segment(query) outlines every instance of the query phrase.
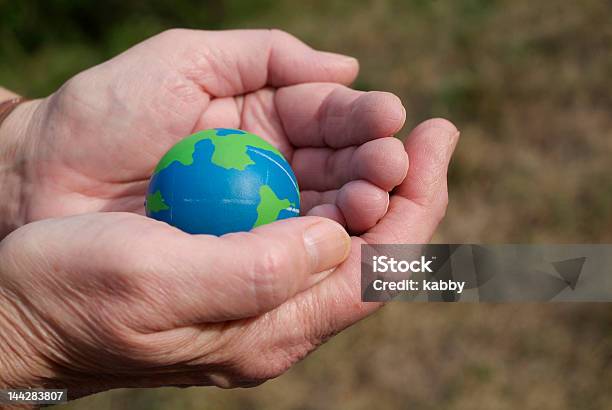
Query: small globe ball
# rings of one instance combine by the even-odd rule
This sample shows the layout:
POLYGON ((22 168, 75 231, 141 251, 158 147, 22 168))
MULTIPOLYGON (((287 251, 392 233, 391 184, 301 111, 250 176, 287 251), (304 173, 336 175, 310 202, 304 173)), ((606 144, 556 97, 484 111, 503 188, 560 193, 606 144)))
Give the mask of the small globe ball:
POLYGON ((150 180, 145 206, 147 216, 165 222, 189 233, 221 235, 230 232, 247 231, 258 226, 282 219, 298 216, 300 207, 299 189, 296 178, 289 164, 278 150, 255 134, 235 129, 217 128, 198 132, 178 142, 162 157, 150 180))

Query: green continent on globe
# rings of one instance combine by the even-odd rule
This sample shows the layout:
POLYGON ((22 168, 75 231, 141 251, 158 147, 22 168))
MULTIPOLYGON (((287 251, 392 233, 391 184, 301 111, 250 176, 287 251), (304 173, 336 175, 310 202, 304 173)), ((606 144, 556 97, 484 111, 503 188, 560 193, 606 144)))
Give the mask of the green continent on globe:
POLYGON ((296 206, 287 199, 279 199, 269 185, 262 185, 259 190, 260 201, 257 207, 257 219, 253 227, 255 227, 275 221, 278 217, 279 213, 290 206, 296 206))
POLYGON ((170 209, 165 202, 163 196, 159 190, 153 194, 147 195, 146 201, 148 209, 152 212, 159 212, 164 210, 168 210, 170 209))
POLYGON ((247 147, 250 146, 270 151, 282 157, 282 154, 274 147, 257 136, 240 130, 220 129, 213 129, 198 132, 186 138, 179 142, 168 151, 160 161, 153 173, 157 173, 168 167, 172 162, 177 161, 186 166, 193 164, 193 155, 195 151, 195 145, 202 140, 210 140, 214 146, 213 154, 211 159, 212 163, 226 169, 234 168, 239 170, 243 170, 249 165, 254 164, 247 152, 247 147), (231 138, 235 135, 240 135, 240 138, 231 138))

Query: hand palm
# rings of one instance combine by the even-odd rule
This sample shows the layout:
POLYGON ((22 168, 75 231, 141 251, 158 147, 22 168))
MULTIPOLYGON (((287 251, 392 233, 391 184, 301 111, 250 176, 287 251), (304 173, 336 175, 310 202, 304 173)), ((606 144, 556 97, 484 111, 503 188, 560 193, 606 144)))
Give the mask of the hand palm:
MULTIPOLYGON (((194 64, 198 52, 188 46, 182 53, 191 57, 178 63, 155 62, 159 56, 173 55, 171 32, 143 43, 110 61, 76 76, 43 104, 42 110, 54 126, 40 131, 43 136, 36 146, 30 199, 28 220, 86 212, 107 211, 126 211, 143 213, 143 199, 151 172, 165 151, 178 140, 200 129, 218 127, 242 128, 260 135, 279 148, 295 169, 302 191, 302 212, 331 217, 345 223, 354 231, 365 231, 384 215, 388 204, 387 191, 402 181, 407 169, 407 159, 399 141, 388 137, 402 127, 405 112, 396 97, 386 93, 364 93, 351 90, 337 83, 311 83, 283 86, 297 81, 279 81, 279 88, 268 87, 269 78, 262 78, 260 71, 272 72, 270 67, 258 68, 258 63, 251 62, 252 72, 238 70, 234 75, 238 81, 218 72, 217 66, 228 67, 243 56, 224 55, 217 58, 215 49, 204 47, 203 58, 194 64), (366 207, 359 206, 365 199, 370 204, 366 207)), ((343 59, 340 63, 333 61, 335 72, 328 70, 307 74, 317 80, 350 82, 356 74, 355 61, 343 59)), ((269 40, 262 39, 262 50, 269 40)), ((309 48, 301 53, 313 53, 309 48)))

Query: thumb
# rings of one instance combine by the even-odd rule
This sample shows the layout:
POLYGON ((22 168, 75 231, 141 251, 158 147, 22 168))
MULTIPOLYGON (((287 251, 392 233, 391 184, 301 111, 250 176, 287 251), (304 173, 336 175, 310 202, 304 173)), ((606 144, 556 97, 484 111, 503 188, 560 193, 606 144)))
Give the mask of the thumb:
POLYGON ((279 221, 259 227, 250 232, 228 234, 218 238, 210 236, 184 236, 184 243, 178 244, 170 254, 163 257, 167 266, 172 266, 170 275, 159 272, 166 292, 171 292, 172 297, 158 300, 161 306, 156 307, 171 314, 173 325, 232 320, 259 315, 280 305, 298 293, 309 288, 327 276, 329 270, 334 268, 345 260, 350 250, 350 238, 342 226, 329 219, 317 217, 301 217, 279 221), (184 278, 177 277, 177 273, 184 278))
POLYGON ((317 50, 312 48, 289 33, 273 29, 270 33, 270 57, 267 63, 267 83, 272 86, 279 87, 301 83, 320 82, 338 83, 348 85, 354 81, 359 71, 359 63, 355 58, 341 54, 317 50))
POLYGON ((210 31, 175 29, 159 34, 146 42, 152 49, 152 55, 158 55, 162 49, 168 59, 182 72, 188 72, 190 79, 215 98, 239 95, 257 90, 267 85, 277 87, 308 82, 334 82, 349 85, 357 76, 359 65, 356 59, 348 56, 315 50, 292 35, 279 30, 240 30, 210 31), (193 55, 202 57, 194 59, 193 55))

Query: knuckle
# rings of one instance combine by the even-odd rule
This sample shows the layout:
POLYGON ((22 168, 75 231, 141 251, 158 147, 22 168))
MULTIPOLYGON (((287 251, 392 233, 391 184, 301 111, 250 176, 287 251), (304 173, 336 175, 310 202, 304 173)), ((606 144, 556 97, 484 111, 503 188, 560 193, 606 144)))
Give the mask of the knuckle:
POLYGON ((269 246, 262 250, 261 250, 253 269, 254 279, 258 282, 262 277, 264 283, 271 279, 277 279, 274 277, 286 269, 285 259, 280 250, 275 246, 269 246))
POLYGON ((286 253, 286 248, 281 241, 262 237, 255 232, 236 235, 231 234, 224 238, 228 243, 224 246, 228 249, 249 249, 248 253, 240 255, 232 269, 233 273, 232 278, 240 288, 244 289, 244 297, 256 305, 259 312, 263 312, 275 306, 286 297, 289 290, 287 289, 286 272, 291 269, 291 262, 286 253))
POLYGON ((94 86, 90 80, 90 76, 95 67, 94 67, 77 74, 64 83, 59 89, 48 98, 54 103, 51 106, 58 109, 62 115, 65 115, 65 108, 70 105, 79 100, 79 99, 82 94, 90 92, 94 86))
POLYGON ((174 41, 182 38, 190 32, 190 29, 178 28, 172 28, 163 31, 160 33, 154 36, 155 39, 160 40, 174 41))
POLYGON ((231 265, 232 274, 229 278, 238 288, 242 289, 243 302, 259 313, 269 310, 277 305, 287 297, 293 285, 286 280, 288 270, 292 269, 293 262, 288 254, 289 248, 281 239, 271 237, 256 231, 252 232, 233 234, 228 234, 220 239, 225 243, 220 247, 230 253, 236 249, 248 249, 248 252, 244 252, 237 256, 231 265))
POLYGON ((292 34, 281 29, 274 28, 268 31, 270 42, 274 45, 301 46, 304 46, 304 43, 292 34))
POLYGON ((258 304, 262 309, 266 309, 272 306, 285 297, 284 284, 283 277, 287 267, 284 261, 284 257, 279 250, 273 248, 262 251, 257 259, 251 272, 251 281, 255 298, 258 304))
POLYGON ((291 34, 284 30, 276 28, 272 28, 274 29, 270 29, 270 32, 271 36, 281 39, 294 39, 295 37, 291 34))

